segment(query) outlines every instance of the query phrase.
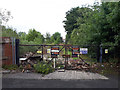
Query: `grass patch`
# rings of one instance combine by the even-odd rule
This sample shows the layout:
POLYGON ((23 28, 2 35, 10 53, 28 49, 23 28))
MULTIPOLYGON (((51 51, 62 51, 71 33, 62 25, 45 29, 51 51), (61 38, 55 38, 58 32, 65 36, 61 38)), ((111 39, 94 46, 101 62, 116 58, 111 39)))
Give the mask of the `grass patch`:
POLYGON ((78 57, 74 57, 71 59, 75 60, 80 59, 78 57))
POLYGON ((104 63, 100 64, 102 63, 97 63, 97 67, 93 68, 92 71, 103 75, 118 75, 118 70, 119 70, 116 64, 112 63, 104 63))
POLYGON ((91 58, 89 56, 85 55, 81 55, 79 56, 85 60, 91 60, 91 58))
POLYGON ((95 63, 97 63, 97 61, 94 57, 94 59, 89 57, 88 55, 80 55, 80 57, 84 60, 86 60, 84 61, 92 65, 95 63))
POLYGON ((3 65, 2 68, 8 70, 14 70, 18 69, 18 66, 14 64, 15 65, 3 65))

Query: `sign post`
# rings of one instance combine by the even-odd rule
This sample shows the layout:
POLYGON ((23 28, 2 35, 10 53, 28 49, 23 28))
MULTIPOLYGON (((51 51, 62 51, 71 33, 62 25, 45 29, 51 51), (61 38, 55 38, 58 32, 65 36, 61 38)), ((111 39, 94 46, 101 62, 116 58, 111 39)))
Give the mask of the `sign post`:
POLYGON ((79 51, 79 47, 77 46, 73 46, 72 49, 72 57, 78 57, 79 51))
POLYGON ((56 58, 58 57, 59 53, 59 47, 58 46, 54 46, 52 47, 51 48, 51 58, 55 58, 53 59, 54 61, 54 69, 56 66, 56 58))
POLYGON ((59 54, 59 48, 60 47, 55 46, 51 47, 51 58, 57 58, 57 57, 59 54))
POLYGON ((54 69, 56 65, 56 58, 54 58, 54 69))

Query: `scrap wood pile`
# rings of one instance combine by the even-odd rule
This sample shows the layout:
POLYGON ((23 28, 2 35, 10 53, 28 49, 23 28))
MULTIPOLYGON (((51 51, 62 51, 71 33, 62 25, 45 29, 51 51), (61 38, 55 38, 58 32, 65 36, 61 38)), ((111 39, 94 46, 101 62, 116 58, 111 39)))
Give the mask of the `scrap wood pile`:
MULTIPOLYGON (((97 65, 96 63, 95 63, 91 65, 88 63, 87 63, 83 60, 79 59, 75 60, 71 58, 67 61, 67 68, 65 69, 72 70, 70 69, 75 70, 81 70, 90 71, 98 66, 97 65)), ((57 66, 61 65, 65 65, 65 60, 63 59, 59 59, 56 61, 56 65, 59 65, 57 66)))
MULTIPOLYGON (((95 67, 97 65, 95 64, 91 65, 80 59, 74 60, 72 58, 68 60, 67 63, 67 69, 78 70, 86 70, 86 71, 90 70, 90 69, 95 67)), ((57 60, 56 64, 60 65, 58 64, 63 65, 65 64, 65 60, 57 60)))
POLYGON ((29 70, 34 71, 33 67, 35 63, 36 64, 39 62, 37 61, 41 61, 41 56, 37 55, 39 56, 33 54, 32 52, 29 52, 27 53, 22 57, 24 58, 20 58, 20 67, 22 70, 22 72, 25 72, 27 70, 28 71, 29 70))
POLYGON ((95 67, 95 65, 89 66, 91 65, 85 62, 82 62, 84 61, 77 59, 79 60, 75 60, 71 59, 72 60, 68 60, 68 69, 72 69, 85 70, 87 71, 90 70, 90 69, 95 67))

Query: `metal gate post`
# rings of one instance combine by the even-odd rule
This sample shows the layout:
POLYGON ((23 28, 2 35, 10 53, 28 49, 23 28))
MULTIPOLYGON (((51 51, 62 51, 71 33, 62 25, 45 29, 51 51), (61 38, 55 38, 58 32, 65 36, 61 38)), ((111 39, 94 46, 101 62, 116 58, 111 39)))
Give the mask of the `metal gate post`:
POLYGON ((102 45, 100 45, 100 63, 102 63, 102 45))
POLYGON ((11 37, 12 45, 12 64, 16 64, 14 63, 15 59, 14 61, 14 54, 15 56, 14 51, 14 39, 15 38, 11 37))
POLYGON ((42 61, 43 59, 43 44, 42 46, 42 61))
MULTIPOLYGON (((65 69, 67 69, 67 64, 66 59, 67 61, 66 55, 65 58, 65 69)), ((65 45, 65 56, 67 53, 67 49, 65 45)))
POLYGON ((15 42, 15 47, 16 59, 16 63, 19 67, 19 39, 16 39, 15 42))
POLYGON ((96 48, 97 52, 96 50, 97 56, 97 62, 99 62, 100 56, 100 46, 97 46, 97 50, 96 48))

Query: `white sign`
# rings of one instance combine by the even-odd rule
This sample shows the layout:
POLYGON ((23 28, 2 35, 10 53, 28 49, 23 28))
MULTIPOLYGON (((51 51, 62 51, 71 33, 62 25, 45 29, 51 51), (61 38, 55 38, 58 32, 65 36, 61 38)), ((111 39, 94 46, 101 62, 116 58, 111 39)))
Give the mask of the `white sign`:
POLYGON ((88 52, 88 48, 80 48, 80 54, 87 54, 88 52))
POLYGON ((59 52, 59 50, 51 50, 51 52, 59 52))
POLYGON ((28 58, 21 58, 18 60, 23 61, 27 59, 28 58))

